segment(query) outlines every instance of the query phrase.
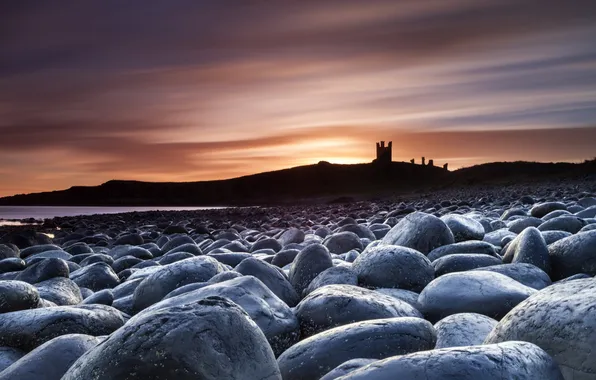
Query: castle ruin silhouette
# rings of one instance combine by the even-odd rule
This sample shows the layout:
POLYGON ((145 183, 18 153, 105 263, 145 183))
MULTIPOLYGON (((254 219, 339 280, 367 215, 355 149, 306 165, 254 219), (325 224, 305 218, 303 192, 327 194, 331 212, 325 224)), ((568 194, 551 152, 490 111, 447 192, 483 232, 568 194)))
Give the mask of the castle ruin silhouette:
MULTIPOLYGON (((385 141, 381 141, 376 143, 376 158, 372 163, 379 164, 388 164, 392 162, 392 141, 387 142, 389 143, 385 147, 385 141)), ((434 160, 430 158, 427 165, 426 160, 424 156, 421 158, 422 166, 434 166, 434 160)), ((446 163, 442 166, 444 170, 448 170, 448 163, 446 163)), ((415 159, 411 159, 410 162, 411 164, 415 164, 415 159)))

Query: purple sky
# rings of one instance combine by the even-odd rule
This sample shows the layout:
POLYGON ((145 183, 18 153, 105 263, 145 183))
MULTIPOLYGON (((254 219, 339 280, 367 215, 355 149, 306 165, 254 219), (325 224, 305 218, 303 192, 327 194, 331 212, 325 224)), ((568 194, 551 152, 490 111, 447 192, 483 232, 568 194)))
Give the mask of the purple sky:
POLYGON ((102 183, 111 179, 134 179, 154 181, 181 181, 217 179, 324 161, 343 163, 369 162, 374 158, 375 140, 394 140, 394 161, 424 156, 454 168, 485 162, 506 160, 579 161, 596 156, 596 0, 335 0, 267 1, 263 0, 213 1, 182 0, 162 1, 43 1, 4 1, 0 5, 0 196, 102 183))

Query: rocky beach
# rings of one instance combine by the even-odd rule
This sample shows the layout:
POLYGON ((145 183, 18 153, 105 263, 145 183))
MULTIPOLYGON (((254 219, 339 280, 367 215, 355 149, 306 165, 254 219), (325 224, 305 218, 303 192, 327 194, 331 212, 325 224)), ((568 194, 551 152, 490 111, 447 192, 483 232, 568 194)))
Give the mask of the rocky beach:
POLYGON ((0 379, 106 379, 421 379, 596 379, 596 181, 453 189, 399 198, 321 204, 186 211, 156 211, 59 217, 33 225, 0 227, 0 379))

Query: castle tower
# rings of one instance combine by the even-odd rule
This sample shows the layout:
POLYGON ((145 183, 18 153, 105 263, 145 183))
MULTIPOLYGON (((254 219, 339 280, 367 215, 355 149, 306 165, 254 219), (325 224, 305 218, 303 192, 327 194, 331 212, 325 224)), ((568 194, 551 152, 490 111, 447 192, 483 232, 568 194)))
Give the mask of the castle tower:
POLYGON ((389 143, 385 147, 385 141, 381 141, 376 143, 376 160, 373 162, 384 163, 388 163, 392 162, 392 141, 387 142, 389 143))

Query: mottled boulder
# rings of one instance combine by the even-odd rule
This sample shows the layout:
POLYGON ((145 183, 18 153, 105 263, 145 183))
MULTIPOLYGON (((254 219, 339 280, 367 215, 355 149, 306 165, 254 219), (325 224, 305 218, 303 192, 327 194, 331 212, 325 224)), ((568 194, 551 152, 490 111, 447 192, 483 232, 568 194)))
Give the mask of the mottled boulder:
POLYGON ((376 359, 370 359, 359 358, 355 359, 352 359, 345 362, 336 367, 323 376, 320 380, 334 380, 346 375, 351 372, 357 369, 372 363, 376 361, 376 359))
POLYGON ((449 214, 443 216, 440 218, 449 228, 453 234, 455 242, 460 242, 470 240, 482 240, 485 234, 485 230, 481 223, 471 218, 456 214, 449 214))
POLYGON ((420 293, 419 300, 422 310, 427 319, 434 322, 453 314, 467 312, 478 313, 499 320, 515 306, 536 292, 534 289, 527 287, 504 275, 497 273, 481 271, 471 271, 446 274, 434 280, 420 293))
POLYGON ((20 359, 4 371, 0 373, 0 380, 13 380, 17 379, 38 380, 60 380, 65 373, 78 358, 101 342, 101 340, 93 336, 81 334, 68 334, 53 339, 38 347, 20 359))
POLYGON ((103 289, 116 287, 120 282, 118 276, 107 263, 99 262, 82 268, 70 274, 70 279, 74 281, 79 287, 85 287, 94 291, 98 291, 103 289))
POLYGON ((503 262, 508 263, 525 263, 532 264, 541 269, 547 273, 550 273, 551 265, 547 246, 540 231, 534 227, 528 227, 512 240, 510 244, 506 247, 503 258, 503 262))
POLYGON ((255 258, 247 258, 235 267, 235 271, 243 275, 250 275, 256 277, 268 287, 272 292, 289 306, 294 307, 300 301, 300 297, 296 292, 292 285, 280 271, 270 264, 255 258))
POLYGON ((544 351, 531 343, 523 342, 506 342, 501 344, 448 348, 420 352, 407 355, 393 357, 378 361, 356 370, 341 378, 341 380, 388 380, 403 379, 444 380, 448 379, 467 380, 501 380, 505 379, 528 380, 563 380, 562 374, 554 360, 544 351))
POLYGON ((271 264, 279 267, 283 267, 293 262, 296 257, 300 252, 300 250, 296 249, 286 249, 278 252, 273 258, 271 264))
POLYGON ((484 342, 488 344, 514 340, 520 340, 534 343, 551 355, 558 364, 567 380, 585 379, 590 380, 596 379, 596 315, 593 310, 596 303, 596 281, 592 279, 582 279, 555 284, 538 292, 521 303, 507 314, 497 325, 484 342))
POLYGON ((263 331, 274 352, 278 355, 297 341, 299 336, 299 326, 298 321, 292 310, 259 280, 252 276, 244 276, 208 286, 173 297, 164 300, 145 309, 141 314, 168 307, 183 305, 213 296, 228 298, 246 311, 255 322, 263 331))
POLYGON ((301 301, 295 309, 295 313, 299 320, 302 337, 309 336, 334 327, 360 321, 375 319, 397 317, 422 317, 421 313, 404 301, 366 289, 351 285, 328 285, 314 291, 301 301))
POLYGON ((353 249, 362 250, 363 246, 358 235, 353 232, 348 231, 344 231, 330 235, 324 240, 323 245, 328 248, 329 252, 336 254, 340 254, 345 253, 353 249))
POLYGON ((487 271, 499 273, 507 276, 526 286, 539 290, 551 285, 552 282, 548 274, 539 268, 531 264, 523 263, 514 263, 510 264, 503 264, 478 268, 474 270, 479 271, 487 271))
POLYGON ((580 273, 585 273, 593 276, 596 275, 596 230, 579 233, 560 240, 548 246, 548 249, 552 267, 551 276, 552 280, 558 280, 580 273))
POLYGON ((419 318, 388 318, 354 323, 332 329, 303 340, 290 348, 278 358, 279 367, 284 380, 319 379, 329 371, 348 360, 363 357, 374 359, 380 359, 420 351, 433 349, 436 339, 435 330, 429 322, 419 318))
POLYGON ((442 319, 434 325, 437 335, 437 341, 435 349, 454 347, 470 346, 481 345, 492 330, 496 326, 497 321, 489 317, 480 314, 472 313, 457 313, 442 319))
POLYGON ((333 266, 332 258, 327 248, 320 244, 312 244, 301 250, 292 263, 289 275, 289 281, 300 296, 307 287, 308 287, 311 281, 323 271, 333 266))
POLYGON ((354 262, 352 268, 358 277, 359 283, 364 286, 374 288, 398 288, 410 290, 417 292, 421 291, 428 283, 434 279, 435 273, 430 261, 421 253, 413 249, 394 245, 380 245, 367 250, 358 256, 354 262))
POLYGON ((34 284, 39 293, 41 298, 52 302, 59 306, 77 305, 83 300, 80 288, 70 279, 62 277, 57 277, 34 284))
POLYGON ((409 214, 397 223, 385 236, 382 240, 382 244, 397 245, 414 249, 424 254, 428 254, 432 250, 441 246, 454 243, 454 238, 452 233, 448 226, 440 219, 432 215, 421 212, 414 212, 409 214))
POLYGON ((448 273, 461 272, 469 270, 488 266, 501 264, 501 260, 491 256, 483 254, 453 254, 444 256, 432 262, 432 266, 437 277, 441 276, 448 273))
POLYGON ((68 334, 84 334, 96 336, 107 335, 121 327, 125 321, 121 313, 117 310, 111 307, 103 305, 87 305, 83 306, 58 306, 54 307, 19 311, 0 314, 0 346, 7 346, 16 348, 26 351, 30 351, 42 344, 56 337, 68 334))
POLYGON ((35 287, 25 282, 19 281, 0 281, 0 313, 4 313, 16 311, 36 308, 40 298, 38 291, 35 287))
POLYGON ((290 244, 295 243, 302 243, 304 240, 305 236, 304 232, 296 228, 292 227, 282 233, 280 237, 278 239, 281 245, 284 247, 290 244))

